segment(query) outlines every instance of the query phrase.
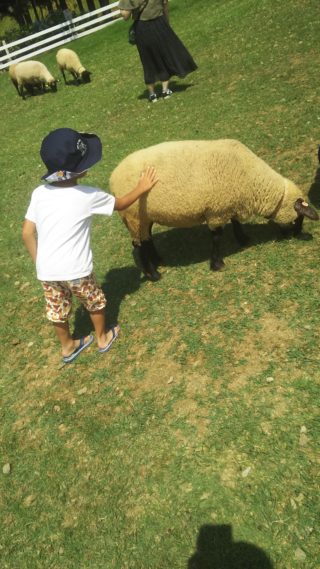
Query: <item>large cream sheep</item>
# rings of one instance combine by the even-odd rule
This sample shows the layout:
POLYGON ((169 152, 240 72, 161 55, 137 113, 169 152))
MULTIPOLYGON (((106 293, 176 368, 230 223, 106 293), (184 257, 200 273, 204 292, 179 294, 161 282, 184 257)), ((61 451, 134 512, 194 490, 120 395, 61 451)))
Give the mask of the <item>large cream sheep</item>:
POLYGON ((65 73, 65 70, 71 73, 78 84, 80 80, 84 83, 90 82, 91 78, 91 72, 85 69, 85 68, 81 63, 79 58, 75 51, 66 48, 62 48, 57 52, 56 57, 57 62, 64 79, 65 84, 67 84, 65 73))
POLYGON ((232 220, 236 237, 243 245, 246 237, 242 232, 240 222, 256 216, 273 219, 281 224, 290 224, 294 234, 300 233, 304 216, 314 220, 319 218, 317 212, 306 203, 296 185, 275 171, 239 141, 226 139, 209 141, 185 141, 165 142, 130 154, 115 168, 110 179, 110 190, 118 197, 124 195, 133 187, 138 176, 150 164, 156 168, 159 181, 150 192, 120 214, 133 239, 133 243, 139 254, 143 271, 150 280, 156 280, 161 277, 156 268, 159 263, 159 258, 152 241, 151 230, 153 223, 175 227, 189 227, 204 223, 208 224, 213 236, 211 266, 212 270, 219 270, 224 264, 219 252, 219 243, 223 225, 232 220))
POLYGON ((51 74, 45 65, 39 61, 27 60, 28 61, 23 61, 16 64, 12 64, 9 68, 9 75, 19 95, 24 99, 27 92, 33 95, 35 93, 35 89, 39 89, 43 93, 48 86, 53 91, 57 91, 57 81, 51 74))

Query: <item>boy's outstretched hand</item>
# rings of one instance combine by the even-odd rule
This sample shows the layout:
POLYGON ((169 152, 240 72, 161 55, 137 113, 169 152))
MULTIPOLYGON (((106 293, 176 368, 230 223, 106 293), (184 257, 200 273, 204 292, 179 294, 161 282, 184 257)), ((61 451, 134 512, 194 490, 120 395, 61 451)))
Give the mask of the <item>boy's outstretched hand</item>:
POLYGON ((149 166, 146 170, 141 173, 139 181, 137 187, 141 193, 141 194, 146 192, 150 190, 158 181, 158 179, 156 171, 154 167, 153 166, 149 166))
POLYGON ((114 209, 118 211, 125 209, 131 205, 146 192, 150 191, 153 186, 158 182, 157 172, 153 166, 149 166, 146 170, 141 173, 139 180, 136 187, 130 192, 124 196, 119 198, 117 197, 115 200, 115 204, 114 209))

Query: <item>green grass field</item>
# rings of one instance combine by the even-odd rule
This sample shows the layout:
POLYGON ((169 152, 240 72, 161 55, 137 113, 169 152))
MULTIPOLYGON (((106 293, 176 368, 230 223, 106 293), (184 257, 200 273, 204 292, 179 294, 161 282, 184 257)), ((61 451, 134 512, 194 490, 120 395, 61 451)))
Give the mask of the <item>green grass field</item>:
MULTIPOLYGON (((116 213, 111 219, 94 219, 92 239, 96 274, 108 297, 107 319, 121 324, 121 337, 108 354, 100 355, 93 344, 73 365, 61 367, 59 349, 52 329, 45 316, 41 289, 21 239, 21 226, 31 193, 44 171, 39 155, 40 142, 49 130, 64 126, 98 134, 104 146, 103 160, 89 173, 88 183, 108 189, 108 178, 115 165, 131 151, 166 140, 238 138, 284 175, 294 180, 314 205, 320 207, 320 183, 316 148, 320 140, 319 34, 320 8, 318 0, 210 0, 171 0, 171 24, 191 52, 200 69, 189 77, 173 82, 174 96, 150 106, 145 97, 142 73, 136 49, 127 43, 127 25, 124 21, 71 44, 92 74, 92 83, 77 87, 60 81, 57 92, 20 100, 4 71, 0 76, 1 132, 1 292, 2 372, 1 376, 0 569, 308 569, 319 569, 319 310, 319 223, 305 222, 313 240, 281 240, 275 226, 257 219, 245 227, 251 239, 250 248, 239 250, 227 226, 223 246, 226 269, 218 274, 209 271, 210 236, 206 227, 179 229, 155 228, 155 243, 166 262, 159 283, 145 282, 133 261, 129 234, 116 213)), ((90 321, 76 303, 72 322, 76 335, 90 332, 90 321)), ((54 50, 39 57, 58 76, 54 50)))

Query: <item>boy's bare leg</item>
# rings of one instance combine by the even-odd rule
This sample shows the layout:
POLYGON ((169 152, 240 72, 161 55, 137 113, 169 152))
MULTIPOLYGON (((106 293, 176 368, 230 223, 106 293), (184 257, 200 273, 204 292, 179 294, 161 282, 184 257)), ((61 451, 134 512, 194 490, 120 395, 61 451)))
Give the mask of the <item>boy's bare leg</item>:
MULTIPOLYGON (((105 309, 89 313, 94 327, 98 346, 100 348, 104 348, 111 340, 113 336, 112 330, 106 331, 105 314, 105 309)), ((115 331, 118 332, 120 328, 119 326, 115 326, 115 331)))
MULTIPOLYGON (((80 343, 79 339, 74 340, 70 333, 69 322, 60 323, 62 322, 54 322, 53 325, 57 336, 61 344, 62 350, 62 356, 69 356, 79 347, 80 343)), ((85 342, 89 341, 90 336, 85 337, 85 342)))

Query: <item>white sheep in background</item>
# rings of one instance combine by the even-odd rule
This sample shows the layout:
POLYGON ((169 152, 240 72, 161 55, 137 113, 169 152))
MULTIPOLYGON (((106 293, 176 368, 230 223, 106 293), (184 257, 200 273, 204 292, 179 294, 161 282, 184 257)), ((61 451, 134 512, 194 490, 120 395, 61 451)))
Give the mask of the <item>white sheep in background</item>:
POLYGON ((48 86, 53 91, 57 91, 57 81, 51 74, 45 65, 39 61, 27 60, 9 66, 9 75, 19 95, 25 100, 25 91, 33 95, 35 89, 39 89, 43 93, 48 86))
POLYGON ((90 82, 91 78, 91 72, 85 69, 85 68, 81 63, 79 58, 75 51, 66 48, 62 48, 57 52, 56 57, 57 62, 64 79, 66 85, 67 83, 64 71, 66 70, 71 73, 78 84, 80 80, 84 83, 90 82))
POLYGON ((235 235, 241 244, 245 244, 247 237, 243 234, 240 222, 248 220, 254 216, 261 216, 281 223, 290 224, 295 235, 300 234, 304 216, 314 220, 319 219, 317 212, 306 203, 296 185, 275 171, 239 141, 226 139, 209 141, 184 141, 166 142, 135 152, 124 159, 111 174, 110 187, 115 196, 120 197, 130 191, 142 171, 150 164, 156 168, 159 180, 152 190, 120 214, 132 237, 134 245, 139 254, 143 271, 150 280, 157 280, 161 277, 156 269, 160 259, 152 241, 151 231, 153 223, 174 227, 189 227, 206 223, 212 232, 213 240, 211 259, 211 268, 216 271, 223 267, 224 263, 219 252, 219 243, 223 225, 232 220, 235 235))

